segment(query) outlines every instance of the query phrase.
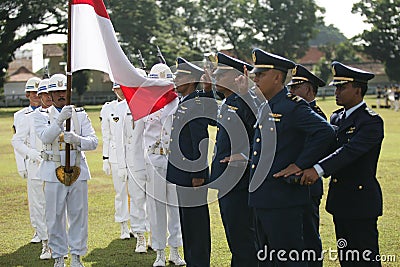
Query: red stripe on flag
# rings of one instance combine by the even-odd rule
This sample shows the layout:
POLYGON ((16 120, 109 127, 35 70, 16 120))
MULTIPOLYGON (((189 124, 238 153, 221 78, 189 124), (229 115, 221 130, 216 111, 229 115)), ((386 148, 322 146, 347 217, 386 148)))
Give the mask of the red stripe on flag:
POLYGON ((110 19, 110 18, 107 12, 103 1, 101 0, 72 0, 71 4, 73 5, 82 4, 86 4, 91 5, 94 9, 97 15, 98 15, 105 18, 110 19))
POLYGON ((177 95, 174 91, 172 83, 169 87, 161 86, 139 87, 127 87, 122 85, 120 86, 123 92, 125 97, 128 104, 134 120, 138 120, 146 116, 159 110, 169 103, 177 97, 177 95))

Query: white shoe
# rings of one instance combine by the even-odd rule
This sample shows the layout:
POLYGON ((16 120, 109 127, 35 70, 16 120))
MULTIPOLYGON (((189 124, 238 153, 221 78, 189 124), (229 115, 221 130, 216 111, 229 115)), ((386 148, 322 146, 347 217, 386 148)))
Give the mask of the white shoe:
POLYGON ((171 262, 175 265, 180 266, 186 265, 186 263, 182 258, 180 255, 177 247, 170 247, 169 263, 170 262, 171 262))
POLYGON ((38 236, 36 232, 35 232, 33 237, 30 242, 31 243, 40 243, 41 241, 41 240, 38 236))
POLYGON ((121 222, 121 232, 120 239, 130 239, 130 233, 128 228, 128 224, 126 220, 125 222, 121 222))
POLYGON ((157 250, 157 256, 155 262, 153 263, 153 267, 162 266, 166 266, 166 259, 165 252, 162 248, 162 250, 157 250))
POLYGON ((80 260, 80 256, 78 255, 72 254, 72 257, 70 267, 84 267, 84 266, 81 262, 80 260))
POLYGON ((48 259, 51 259, 51 251, 48 245, 48 240, 43 240, 42 243, 42 251, 40 257, 40 259, 44 260, 48 259))
POLYGON ((60 258, 55 258, 55 260, 54 267, 65 267, 64 258, 62 257, 58 257, 60 258))
POLYGON ((146 253, 147 251, 146 241, 145 237, 143 233, 137 233, 137 237, 136 244, 135 252, 140 253, 146 253))

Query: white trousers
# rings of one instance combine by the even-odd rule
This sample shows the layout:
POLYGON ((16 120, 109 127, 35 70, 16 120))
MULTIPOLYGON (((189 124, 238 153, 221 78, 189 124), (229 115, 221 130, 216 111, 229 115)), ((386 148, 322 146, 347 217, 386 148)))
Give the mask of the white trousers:
POLYGON ((129 214, 128 193, 127 180, 122 179, 118 175, 118 163, 111 163, 111 167, 113 183, 114 184, 115 196, 115 222, 119 222, 119 223, 128 221, 129 219, 129 214))
POLYGON ((152 249, 165 249, 167 244, 167 229, 169 233, 168 240, 168 245, 172 247, 178 247, 182 246, 182 237, 180 223, 178 203, 176 190, 176 186, 166 181, 166 168, 156 167, 147 162, 146 165, 146 169, 149 176, 148 191, 149 204, 151 213, 149 214, 151 233, 152 231, 152 249))
POLYGON ((45 208, 46 202, 45 204, 44 182, 40 180, 36 179, 32 179, 28 178, 27 181, 27 189, 30 217, 31 225, 35 230, 38 236, 42 240, 48 240, 48 236, 46 222, 45 212, 45 208))
POLYGON ((58 182, 46 182, 45 185, 46 209, 46 219, 49 237, 49 246, 52 251, 52 257, 55 258, 61 257, 68 254, 68 247, 70 250, 71 254, 80 255, 85 255, 87 251, 88 229, 88 188, 86 180, 82 181, 79 180, 70 186, 66 186, 58 182), (67 218, 68 217, 69 226, 67 234, 67 218))
POLYGON ((146 188, 147 178, 145 172, 138 172, 138 173, 130 171, 128 167, 128 190, 130 198, 130 220, 131 228, 132 232, 137 233, 142 233, 146 232, 147 228, 146 217, 146 188))

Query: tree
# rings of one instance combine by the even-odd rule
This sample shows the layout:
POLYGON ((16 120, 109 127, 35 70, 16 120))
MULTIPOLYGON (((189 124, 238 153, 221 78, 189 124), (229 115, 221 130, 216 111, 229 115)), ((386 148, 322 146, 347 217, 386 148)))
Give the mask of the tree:
POLYGON ((79 97, 79 100, 78 105, 82 105, 83 101, 83 95, 87 90, 89 87, 89 79, 91 76, 91 71, 89 70, 81 70, 73 73, 72 85, 72 89, 74 89, 77 93, 79 97))
POLYGON ((254 45, 267 49, 272 52, 289 58, 296 59, 302 57, 308 49, 308 43, 316 34, 315 26, 322 23, 322 18, 316 16, 316 12, 323 9, 319 8, 313 0, 270 0, 268 1, 255 1, 255 5, 250 15, 251 17, 250 24, 257 34, 253 40, 249 39, 248 43, 254 45))
POLYGON ((153 64, 158 63, 157 52, 157 46, 159 46, 166 60, 168 65, 173 65, 177 56, 183 56, 190 60, 200 60, 202 54, 199 33, 199 27, 196 27, 196 21, 200 16, 197 3, 179 0, 173 1, 137 0, 133 6, 131 0, 123 0, 121 1, 110 1, 109 9, 111 19, 116 31, 118 32, 121 44, 126 54, 130 56, 132 62, 135 66, 139 66, 136 56, 140 50, 146 62, 148 70, 153 64))
POLYGON ((227 46, 231 45, 235 56, 243 59, 250 58, 250 52, 253 47, 259 47, 268 51, 290 58, 296 59, 301 57, 307 50, 309 40, 316 35, 315 25, 322 23, 322 19, 316 16, 316 11, 324 11, 311 0, 299 0, 295 1, 291 0, 247 1, 243 0, 201 0, 200 2, 203 6, 208 28, 206 31, 210 36, 218 36, 221 43, 227 46))
POLYGON ((66 9, 67 11, 66 1, 50 0, 2 0, 0 4, 0 88, 2 88, 4 83, 6 72, 9 64, 13 59, 13 55, 14 51, 23 45, 31 42, 39 37, 55 33, 66 33, 67 18, 66 9))
POLYGON ((309 43, 310 46, 319 46, 329 44, 338 44, 344 42, 348 40, 340 31, 341 30, 337 29, 333 24, 327 26, 325 25, 321 25, 321 24, 316 27, 317 29, 317 33, 316 35, 309 43))
POLYGON ((361 60, 354 47, 348 40, 345 41, 338 44, 333 43, 329 43, 325 45, 320 46, 319 48, 324 54, 324 55, 315 66, 315 74, 325 81, 330 79, 332 75, 331 70, 331 62, 334 61, 354 63, 355 62, 360 62, 361 60))
POLYGON ((400 0, 382 0, 378 1, 372 0, 363 0, 353 5, 352 13, 360 13, 366 17, 365 23, 366 22, 372 25, 371 30, 366 30, 354 39, 356 42, 360 43, 361 50, 372 58, 380 61, 384 63, 386 73, 391 80, 398 82, 400 81, 400 4, 400 0))
POLYGON ((251 48, 247 40, 251 39, 256 34, 249 23, 251 20, 251 13, 254 6, 251 1, 241 0, 201 0, 200 3, 202 7, 207 27, 205 31, 206 36, 210 37, 210 50, 216 50, 219 41, 219 46, 227 47, 231 46, 234 56, 243 59, 250 58, 250 54, 251 48), (214 38, 218 36, 219 39, 214 38))

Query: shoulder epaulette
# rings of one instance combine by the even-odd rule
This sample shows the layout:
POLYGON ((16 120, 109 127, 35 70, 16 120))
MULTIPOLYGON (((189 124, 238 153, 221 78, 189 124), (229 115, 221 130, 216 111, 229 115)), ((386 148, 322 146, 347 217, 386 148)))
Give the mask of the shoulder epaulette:
POLYGON ((105 102, 104 105, 110 104, 112 102, 105 102))
POLYGON ((296 95, 289 93, 288 92, 287 96, 289 99, 295 102, 299 102, 303 99, 302 98, 296 95))
POLYGON ((81 112, 86 110, 82 107, 79 107, 75 108, 76 113, 77 112, 81 112))
POLYGON ((365 110, 370 114, 368 115, 375 116, 379 114, 377 113, 368 107, 365 108, 365 110))
POLYGON ((30 110, 30 111, 25 112, 25 115, 29 114, 33 112, 34 112, 34 110, 30 110))
POLYGON ((48 109, 43 108, 39 108, 39 110, 40 112, 49 113, 48 109))
POLYGON ((238 107, 233 106, 229 105, 227 105, 229 109, 234 110, 234 111, 238 110, 238 107))
POLYGON ((339 113, 345 110, 343 109, 345 108, 341 108, 332 112, 335 113, 339 113))

